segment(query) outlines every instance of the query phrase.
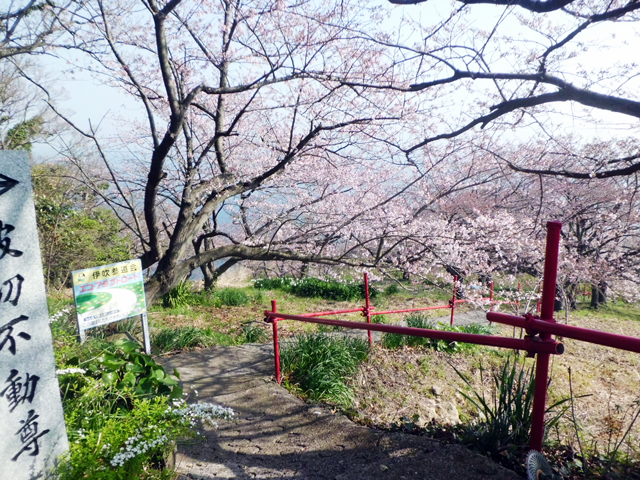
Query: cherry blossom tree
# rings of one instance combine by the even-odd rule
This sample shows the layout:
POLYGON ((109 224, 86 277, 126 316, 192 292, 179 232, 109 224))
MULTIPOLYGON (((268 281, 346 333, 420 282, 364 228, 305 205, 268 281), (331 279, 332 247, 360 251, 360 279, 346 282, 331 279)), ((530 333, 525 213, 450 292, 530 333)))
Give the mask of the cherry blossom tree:
POLYGON ((41 53, 53 47, 65 45, 59 42, 61 35, 74 28, 74 23, 81 21, 81 17, 75 17, 74 13, 83 3, 79 0, 68 0, 61 2, 55 2, 48 0, 18 0, 10 2, 0 10, 0 60, 4 60, 27 54, 41 53))
MULTIPOLYGON (((507 144, 520 143, 525 149, 535 144, 535 154, 504 159, 511 168, 518 171, 585 179, 632 175, 640 170, 639 152, 636 140, 640 107, 638 96, 638 66, 633 60, 633 45, 637 45, 634 28, 640 6, 635 0, 600 2, 565 0, 459 0, 447 14, 440 12, 445 21, 431 21, 429 14, 415 21, 405 20, 406 30, 413 29, 412 43, 380 38, 380 42, 394 45, 404 52, 407 87, 398 83, 397 88, 426 93, 429 89, 447 87, 452 97, 462 89, 466 94, 455 103, 447 103, 440 126, 424 133, 421 140, 406 143, 403 148, 409 155, 427 145, 458 137, 493 140, 496 151, 507 144), (579 157, 583 144, 625 139, 626 145, 606 158, 579 157), (570 152, 574 156, 561 168, 554 168, 546 162, 540 147, 548 154, 578 146, 570 152)), ((405 5, 406 15, 416 17, 421 8, 446 9, 446 2, 418 0, 388 0, 392 3, 405 5)))
MULTIPOLYGON (((574 110, 574 124, 587 125, 598 107, 593 99, 607 96, 608 112, 637 119, 621 105, 632 105, 633 64, 626 67, 627 81, 583 68, 568 78, 565 66, 580 54, 580 36, 600 24, 633 18, 634 4, 586 7, 558 12, 552 20, 509 5, 496 22, 474 25, 474 7, 458 7, 431 25, 409 18, 385 26, 386 9, 354 3, 288 2, 282 0, 197 2, 189 0, 91 0, 77 13, 84 20, 70 37, 84 56, 69 58, 73 68, 86 68, 111 86, 127 92, 145 114, 135 122, 124 118, 119 136, 105 141, 98 127, 82 128, 50 98, 48 104, 86 140, 82 149, 61 147, 64 158, 77 166, 86 185, 95 189, 137 239, 143 264, 154 272, 146 290, 152 302, 200 267, 208 284, 238 261, 280 261, 394 271, 402 270, 419 278, 451 269, 477 274, 539 272, 546 219, 578 209, 573 192, 593 193, 578 183, 556 184, 540 192, 540 178, 555 174, 582 179, 620 176, 635 171, 637 143, 627 136, 611 141, 584 137, 563 127, 565 99, 574 110), (103 166, 100 172, 84 160, 92 154, 103 166), (110 190, 97 188, 108 180, 110 190), (543 195, 550 205, 537 201, 543 195)), ((613 266, 621 254, 593 254, 616 244, 620 249, 633 245, 632 237, 622 233, 618 242, 601 235, 577 256, 593 274, 605 257, 613 266)), ((591 199, 592 219, 601 220, 597 212, 616 201, 591 199)), ((567 233, 585 217, 567 215, 567 233)), ((627 202, 620 211, 632 212, 627 202)), ((622 184, 612 181, 611 192, 622 184)))
POLYGON ((83 28, 75 32, 76 49, 86 54, 76 66, 89 69, 114 86, 122 88, 143 107, 145 120, 127 124, 117 139, 124 150, 118 154, 102 140, 97 128, 82 129, 50 99, 48 104, 88 142, 105 169, 103 179, 83 163, 88 150, 60 149, 62 154, 82 171, 82 181, 103 198, 139 240, 143 264, 154 272, 146 291, 152 302, 198 268, 202 268, 208 283, 240 260, 279 260, 373 268, 422 228, 426 216, 421 212, 439 199, 476 183, 489 182, 493 173, 462 157, 464 146, 448 145, 429 149, 409 161, 397 145, 397 138, 415 134, 424 104, 395 89, 359 86, 394 83, 396 73, 387 48, 362 36, 360 32, 377 28, 385 16, 377 9, 348 3, 260 1, 160 1, 153 0, 109 2, 97 0, 85 4, 83 28), (107 179, 113 187, 106 192, 96 187, 107 179))

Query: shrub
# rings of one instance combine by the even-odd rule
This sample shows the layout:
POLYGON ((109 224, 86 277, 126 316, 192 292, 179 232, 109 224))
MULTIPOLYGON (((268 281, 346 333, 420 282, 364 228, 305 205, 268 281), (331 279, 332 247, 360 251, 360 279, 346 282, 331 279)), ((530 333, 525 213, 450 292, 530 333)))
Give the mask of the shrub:
POLYGON ((161 297, 161 301, 164 308, 178 308, 185 307, 192 303, 194 295, 192 291, 190 282, 181 282, 169 292, 161 297))
POLYGON ((397 284, 393 283, 385 287, 384 292, 383 292, 385 296, 393 295, 399 293, 399 288, 397 284))
POLYGON ((229 287, 221 289, 215 292, 215 296, 219 299, 222 305, 229 306, 240 306, 249 303, 249 296, 241 289, 229 287))
POLYGON ((364 340, 339 337, 331 337, 320 334, 308 334, 296 337, 292 342, 284 345, 281 351, 281 362, 283 374, 285 378, 285 384, 294 385, 301 390, 304 395, 314 401, 327 401, 346 408, 352 407, 354 402, 354 395, 347 383, 348 379, 356 372, 358 365, 369 356, 369 344, 364 340))
MULTIPOLYGON (((298 280, 287 277, 273 279, 257 279, 254 284, 254 287, 260 289, 280 289, 300 297, 317 298, 322 298, 326 300, 345 301, 349 301, 365 298, 365 287, 363 283, 327 281, 311 277, 306 277, 298 280)), ((370 298, 376 298, 379 292, 371 285, 369 289, 370 298)))
POLYGON ((275 290, 279 289, 282 290, 286 290, 294 279, 290 277, 280 277, 278 278, 269 279, 267 278, 261 278, 255 279, 254 284, 255 289, 271 290, 275 290))

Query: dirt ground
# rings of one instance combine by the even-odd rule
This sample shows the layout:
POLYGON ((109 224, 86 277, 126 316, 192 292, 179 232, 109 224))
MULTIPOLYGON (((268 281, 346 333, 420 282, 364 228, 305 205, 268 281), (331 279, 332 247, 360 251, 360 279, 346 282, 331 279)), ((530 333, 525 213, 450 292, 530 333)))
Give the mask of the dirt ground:
MULTIPOLYGON (((570 396, 569 373, 571 368, 571 383, 574 399, 574 410, 566 413, 557 428, 549 432, 548 439, 580 449, 573 420, 574 415, 581 437, 582 447, 605 453, 612 451, 627 432, 621 447, 624 451, 640 455, 640 422, 636 421, 631 430, 632 414, 638 412, 640 399, 640 354, 633 353, 567 339, 559 339, 567 347, 564 355, 553 356, 550 368, 551 380, 547 405, 570 396)), ((450 355, 429 350, 405 348, 372 355, 369 361, 363 365, 354 384, 358 400, 357 409, 367 423, 387 428, 413 419, 416 414, 420 424, 429 421, 429 408, 442 399, 454 403, 462 420, 472 420, 477 414, 459 392, 466 388, 452 366, 464 373, 479 392, 483 390, 489 399, 492 393, 490 371, 503 363, 508 352, 486 347, 471 354, 462 353, 450 355), (484 386, 480 380, 480 366, 484 369, 484 386)), ((640 323, 636 321, 607 319, 590 317, 569 319, 569 324, 582 327, 626 335, 640 337, 640 323)), ((501 327, 501 336, 514 334, 512 327, 501 327)), ((527 365, 532 365, 534 360, 528 359, 527 365)))

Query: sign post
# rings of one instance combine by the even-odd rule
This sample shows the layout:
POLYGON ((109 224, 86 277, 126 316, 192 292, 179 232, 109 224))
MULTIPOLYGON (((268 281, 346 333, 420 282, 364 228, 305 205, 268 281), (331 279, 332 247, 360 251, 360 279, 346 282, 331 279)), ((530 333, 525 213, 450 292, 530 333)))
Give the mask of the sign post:
POLYGON ((34 206, 28 154, 24 152, 0 152, 0 420, 0 480, 24 480, 48 477, 57 462, 58 457, 69 449, 55 366, 47 303, 34 206))
POLYGON ((72 272, 73 287, 77 314, 78 329, 81 342, 85 340, 86 330, 135 316, 140 314, 142 324, 145 352, 150 355, 151 351, 142 268, 140 260, 131 260, 114 264, 96 267, 72 272))

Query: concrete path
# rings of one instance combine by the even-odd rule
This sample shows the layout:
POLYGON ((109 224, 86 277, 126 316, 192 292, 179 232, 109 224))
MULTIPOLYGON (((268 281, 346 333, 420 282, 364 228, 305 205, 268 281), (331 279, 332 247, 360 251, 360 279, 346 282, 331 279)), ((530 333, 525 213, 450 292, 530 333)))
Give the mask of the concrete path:
POLYGON ((199 401, 206 401, 233 408, 236 413, 236 421, 221 421, 218 430, 208 429, 201 441, 179 446, 177 460, 181 480, 192 479, 324 479, 337 480, 388 479, 475 480, 487 479, 514 480, 520 477, 485 458, 475 454, 458 445, 443 445, 436 441, 412 435, 379 431, 354 424, 343 415, 331 412, 327 407, 306 404, 272 381, 273 369, 272 345, 251 345, 232 347, 215 347, 159 360, 168 368, 177 368, 181 374, 185 389, 192 397, 197 389, 199 401))

